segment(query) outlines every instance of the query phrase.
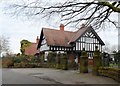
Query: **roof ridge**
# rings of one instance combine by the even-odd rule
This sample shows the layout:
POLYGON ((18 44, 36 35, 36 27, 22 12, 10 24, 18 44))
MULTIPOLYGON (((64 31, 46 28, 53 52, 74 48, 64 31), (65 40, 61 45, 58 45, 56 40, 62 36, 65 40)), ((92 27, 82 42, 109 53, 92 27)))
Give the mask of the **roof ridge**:
MULTIPOLYGON (((58 31, 60 31, 62 30, 50 28, 44 28, 44 27, 41 29, 46 29, 58 31)), ((76 30, 75 32, 71 31, 65 31, 65 30, 62 32, 67 32, 76 33, 76 30)))
POLYGON ((74 40, 74 38, 78 35, 76 34, 80 32, 78 31, 85 29, 83 30, 85 31, 81 33, 81 35, 79 37, 83 34, 85 34, 83 33, 86 32, 88 29, 89 28, 92 26, 84 26, 86 27, 82 27, 77 30, 75 35, 73 35, 73 37, 71 39, 68 43, 70 43, 76 40, 78 37, 74 40))

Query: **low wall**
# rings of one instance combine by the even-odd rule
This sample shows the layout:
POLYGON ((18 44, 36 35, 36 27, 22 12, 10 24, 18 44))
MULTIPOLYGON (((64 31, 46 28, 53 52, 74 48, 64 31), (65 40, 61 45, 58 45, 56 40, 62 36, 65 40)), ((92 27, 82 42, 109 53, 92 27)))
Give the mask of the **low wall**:
POLYGON ((113 79, 119 82, 120 82, 120 69, 116 68, 112 68, 104 67, 100 67, 98 71, 99 73, 99 75, 108 77, 113 79))

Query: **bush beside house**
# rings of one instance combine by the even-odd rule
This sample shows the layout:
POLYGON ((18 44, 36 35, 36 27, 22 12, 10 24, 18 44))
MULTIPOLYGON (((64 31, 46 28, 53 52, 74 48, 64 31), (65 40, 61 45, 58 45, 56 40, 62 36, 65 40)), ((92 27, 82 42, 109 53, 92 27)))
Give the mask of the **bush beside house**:
POLYGON ((36 58, 33 56, 19 55, 21 56, 13 56, 15 57, 11 56, 13 57, 9 56, 2 58, 2 67, 5 68, 28 68, 39 67, 40 65, 40 58, 36 58))
POLYGON ((5 57, 2 59, 2 67, 5 68, 51 68, 64 69, 64 70, 68 69, 68 65, 67 62, 68 64, 67 55, 66 53, 60 54, 59 55, 58 54, 54 52, 50 52, 52 53, 49 53, 48 58, 47 56, 48 60, 47 62, 44 62, 44 54, 42 54, 38 57, 37 58, 34 56, 21 55, 12 57, 11 56, 5 57), (58 56, 59 56, 57 60, 57 54, 58 56))

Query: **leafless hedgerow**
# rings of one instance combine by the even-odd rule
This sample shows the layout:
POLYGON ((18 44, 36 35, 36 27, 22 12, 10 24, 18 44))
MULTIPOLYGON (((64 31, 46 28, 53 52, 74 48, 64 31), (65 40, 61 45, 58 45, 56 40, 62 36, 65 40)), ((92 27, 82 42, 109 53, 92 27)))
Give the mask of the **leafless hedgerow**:
POLYGON ((8 38, 4 36, 0 36, 0 57, 3 51, 4 52, 9 52, 10 48, 9 50, 9 38, 8 38))
POLYGON ((113 13, 115 12, 120 13, 120 7, 119 9, 120 4, 120 0, 119 2, 111 1, 101 2, 97 1, 89 2, 81 2, 78 0, 70 0, 58 2, 57 3, 55 2, 52 3, 52 2, 45 0, 31 0, 33 1, 27 0, 22 0, 22 3, 14 3, 10 5, 10 9, 12 9, 13 13, 16 15, 24 15, 28 17, 33 17, 38 16, 42 18, 46 17, 50 18, 51 16, 52 18, 54 17, 53 14, 56 14, 61 16, 61 21, 64 22, 65 25, 71 24, 75 26, 79 26, 81 23, 85 23, 86 25, 90 25, 90 24, 94 26, 96 28, 100 28, 103 24, 104 26, 104 22, 110 22, 116 26, 116 22, 115 21, 110 19, 109 16, 113 13))

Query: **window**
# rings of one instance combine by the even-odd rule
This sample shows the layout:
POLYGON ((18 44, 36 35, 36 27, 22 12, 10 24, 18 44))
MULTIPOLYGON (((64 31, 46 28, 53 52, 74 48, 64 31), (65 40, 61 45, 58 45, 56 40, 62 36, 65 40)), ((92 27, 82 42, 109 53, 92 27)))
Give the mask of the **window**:
POLYGON ((86 38, 85 41, 87 43, 93 43, 93 38, 86 38))
POLYGON ((89 44, 86 43, 85 46, 85 50, 87 50, 88 52, 89 48, 89 44))

